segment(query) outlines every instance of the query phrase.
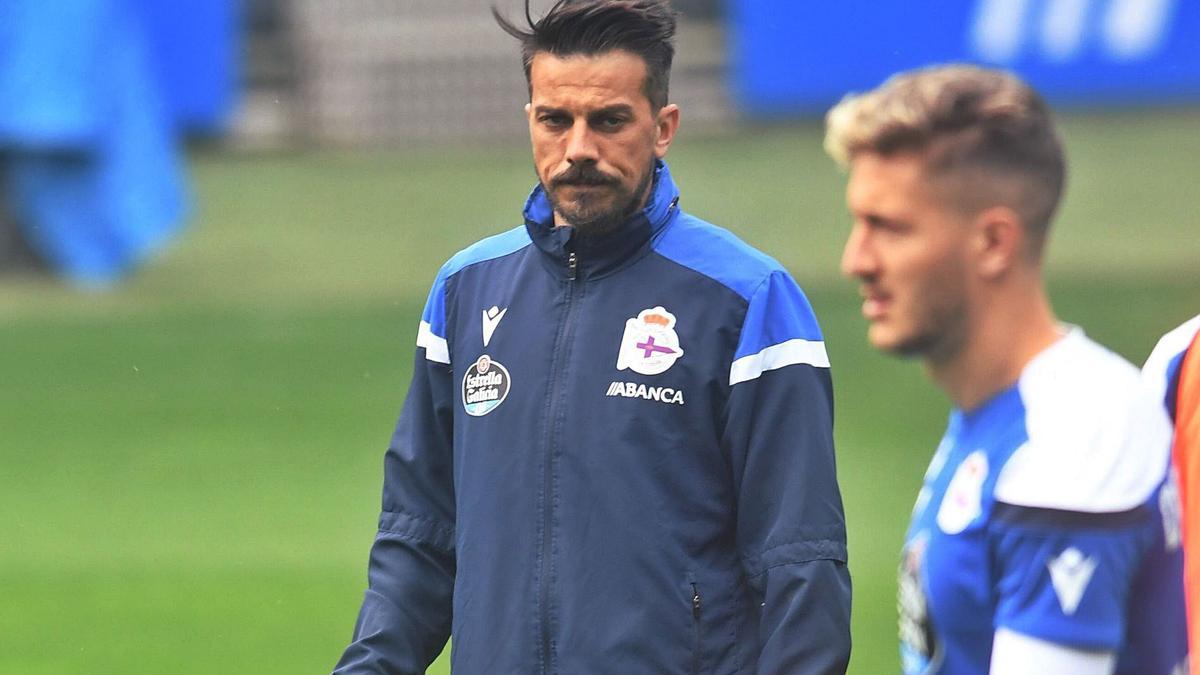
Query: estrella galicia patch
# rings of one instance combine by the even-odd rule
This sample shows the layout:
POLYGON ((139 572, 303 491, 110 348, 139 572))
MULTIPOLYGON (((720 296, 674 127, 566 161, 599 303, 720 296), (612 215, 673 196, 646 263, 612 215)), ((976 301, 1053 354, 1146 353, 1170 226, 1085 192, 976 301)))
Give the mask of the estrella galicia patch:
POLYGON ((898 584, 899 631, 902 672, 906 675, 920 675, 933 672, 942 659, 940 646, 932 624, 923 577, 924 560, 930 532, 922 531, 906 543, 902 553, 898 584))
POLYGON ((505 400, 510 389, 511 381, 509 373, 503 365, 484 354, 468 368, 463 380, 462 393, 464 408, 470 416, 483 416, 495 409, 505 400))

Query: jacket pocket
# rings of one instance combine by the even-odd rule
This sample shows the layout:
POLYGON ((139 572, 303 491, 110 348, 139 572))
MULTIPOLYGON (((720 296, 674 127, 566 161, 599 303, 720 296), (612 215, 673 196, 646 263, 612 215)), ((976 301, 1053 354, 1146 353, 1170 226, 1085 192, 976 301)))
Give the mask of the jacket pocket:
MULTIPOLYGON (((745 633, 745 620, 751 610, 749 597, 741 592, 739 579, 717 572, 688 574, 685 581, 679 585, 682 597, 679 619, 675 626, 691 625, 689 662, 677 664, 680 672, 696 675, 732 675, 755 670, 746 666, 745 645, 741 644, 739 636, 745 633)), ((682 655, 684 645, 680 645, 677 653, 682 655)))

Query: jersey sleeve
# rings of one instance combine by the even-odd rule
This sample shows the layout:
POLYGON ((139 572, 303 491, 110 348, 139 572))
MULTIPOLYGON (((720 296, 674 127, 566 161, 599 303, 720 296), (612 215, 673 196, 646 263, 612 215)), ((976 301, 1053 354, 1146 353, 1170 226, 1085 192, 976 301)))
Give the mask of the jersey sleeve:
POLYGON ((1137 590, 1149 573, 1167 574, 1157 561, 1166 548, 1167 525, 1160 502, 1167 479, 1170 429, 1167 417, 1135 367, 1079 334, 1070 350, 1026 368, 1019 383, 1028 440, 1007 459, 995 483, 993 508, 988 531, 996 606, 994 626, 1072 648, 1106 651, 1120 650, 1129 634, 1131 613, 1151 599, 1137 590))
POLYGON ((994 626, 1053 643, 1081 649, 1107 651, 1119 649, 1126 631, 1126 607, 1142 561, 1154 538, 1155 518, 1151 509, 1143 506, 1125 512, 1087 513, 1035 508, 1000 503, 995 506, 991 537, 996 579, 994 590, 998 597, 994 626))
POLYGON ((846 566, 845 524, 836 472, 832 434, 833 406, 829 364, 820 330, 807 300, 793 280, 783 271, 772 272, 751 297, 730 376, 730 393, 725 415, 723 444, 730 456, 738 499, 737 538, 747 576, 762 605, 757 644, 759 673, 811 673, 844 672, 849 656, 850 577, 846 566))
POLYGON ((384 460, 384 485, 377 534, 369 556, 368 585, 350 643, 333 672, 339 675, 379 673, 422 674, 442 650, 450 634, 452 593, 455 574, 455 511, 452 473, 453 385, 445 329, 442 275, 438 276, 419 327, 412 382, 384 460))

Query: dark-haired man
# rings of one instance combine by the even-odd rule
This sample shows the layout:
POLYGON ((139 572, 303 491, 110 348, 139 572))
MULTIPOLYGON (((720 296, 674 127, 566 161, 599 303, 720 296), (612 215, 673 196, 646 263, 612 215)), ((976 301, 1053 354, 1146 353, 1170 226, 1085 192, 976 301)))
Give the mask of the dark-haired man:
POLYGON ((902 671, 912 675, 1182 675, 1187 656, 1180 582, 1179 520, 1175 491, 1166 474, 1168 425, 1159 405, 1132 365, 1056 319, 1045 291, 1041 263, 1046 234, 1064 184, 1065 158, 1047 106, 1029 87, 1007 73, 970 66, 948 66, 901 74, 874 91, 845 99, 828 114, 827 150, 851 171, 846 196, 854 222, 841 263, 846 274, 860 280, 870 343, 887 352, 921 357, 934 380, 956 406, 918 495, 902 557, 900 587, 902 671))
POLYGON ((679 126, 679 108, 666 102, 675 19, 665 0, 582 0, 558 3, 526 29, 497 17, 504 29, 520 40, 530 95, 527 111, 538 183, 525 205, 525 225, 470 246, 447 262, 436 279, 422 318, 413 382, 386 460, 383 510, 370 564, 370 587, 337 673, 422 673, 452 633, 454 673, 673 674, 751 672, 785 674, 843 673, 848 662, 850 595, 842 507, 835 475, 829 366, 817 320, 802 292, 782 267, 726 232, 681 211, 679 192, 663 160, 679 126))

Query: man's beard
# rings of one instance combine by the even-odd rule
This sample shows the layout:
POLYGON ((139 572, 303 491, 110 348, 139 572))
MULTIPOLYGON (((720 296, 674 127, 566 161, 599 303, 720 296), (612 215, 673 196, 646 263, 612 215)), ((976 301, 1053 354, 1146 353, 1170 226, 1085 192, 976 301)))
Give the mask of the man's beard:
POLYGON ((920 357, 932 363, 940 363, 948 361, 958 355, 964 347, 967 337, 967 318, 969 310, 966 299, 955 293, 952 297, 934 298, 931 303, 921 308, 919 316, 915 322, 916 326, 913 332, 886 350, 902 357, 920 357))
POLYGON ((602 235, 616 230, 638 210, 653 179, 655 165, 653 161, 632 191, 627 190, 620 181, 598 170, 591 164, 577 164, 542 185, 555 212, 565 221, 575 228, 579 235, 591 237, 602 235), (558 192, 566 186, 602 186, 601 194, 593 194, 587 191, 577 192, 577 199, 568 203, 558 198, 558 192))

